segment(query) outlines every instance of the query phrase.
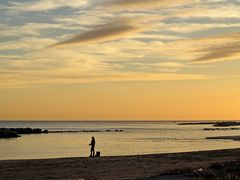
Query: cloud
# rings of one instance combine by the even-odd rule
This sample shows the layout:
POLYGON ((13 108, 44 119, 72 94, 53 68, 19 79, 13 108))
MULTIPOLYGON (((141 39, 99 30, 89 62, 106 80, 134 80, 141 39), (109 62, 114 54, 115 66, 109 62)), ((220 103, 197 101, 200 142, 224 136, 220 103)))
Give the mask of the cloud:
POLYGON ((211 3, 210 1, 208 2, 199 1, 199 2, 197 5, 189 6, 182 8, 175 9, 175 11, 172 11, 171 14, 172 17, 183 18, 203 18, 203 17, 220 19, 231 18, 239 18, 240 14, 240 7, 236 5, 233 1, 228 1, 225 3, 213 1, 211 3), (221 13, 224 12, 226 13, 221 13))
POLYGON ((196 62, 207 62, 224 61, 233 59, 240 58, 240 42, 236 43, 234 43, 220 46, 214 47, 210 48, 212 49, 207 50, 208 52, 207 54, 194 60, 196 62))
POLYGON ((166 62, 162 61, 152 62, 142 61, 144 62, 139 61, 141 62, 129 62, 123 63, 127 65, 125 66, 130 66, 134 67, 134 69, 142 71, 151 72, 155 72, 170 73, 177 72, 182 68, 187 67, 187 65, 183 63, 173 62, 166 62))
POLYGON ((69 27, 64 27, 63 25, 55 23, 49 24, 51 23, 27 23, 25 24, 20 26, 0 25, 0 33, 3 38, 4 36, 11 37, 17 37, 34 36, 40 36, 42 31, 52 29, 66 29, 69 27))
POLYGON ((0 48, 2 51, 7 50, 11 51, 16 50, 27 51, 31 51, 31 52, 36 50, 38 51, 45 48, 48 44, 57 42, 54 39, 41 37, 29 37, 23 36, 23 37, 17 40, 13 41, 6 42, 0 43, 0 48))
POLYGON ((86 83, 99 82, 108 82, 117 81, 121 82, 128 81, 173 81, 194 80, 205 80, 211 78, 208 76, 197 74, 188 74, 166 73, 150 73, 128 72, 112 72, 97 74, 98 73, 86 74, 70 74, 66 73, 62 74, 56 74, 44 72, 42 74, 37 71, 26 71, 21 72, 17 72, 17 71, 9 73, 10 72, 5 72, 1 73, 0 79, 2 83, 1 83, 0 87, 20 87, 38 85, 57 85, 86 83))
POLYGON ((194 23, 183 22, 181 23, 174 23, 162 25, 163 24, 159 25, 166 30, 173 32, 177 32, 177 33, 181 32, 181 34, 194 33, 194 32, 203 31, 207 31, 217 29, 229 29, 240 28, 240 23, 211 23, 213 24, 207 23, 206 24, 194 23))
POLYGON ((52 48, 55 47, 68 45, 85 43, 90 42, 106 41, 118 39, 124 37, 126 37, 126 35, 143 30, 143 28, 141 28, 136 24, 128 20, 124 19, 120 20, 118 20, 113 22, 102 25, 96 26, 96 28, 92 30, 87 31, 75 36, 72 38, 62 42, 56 43, 48 47, 52 48))
MULTIPOLYGON (((0 60, 1 82, 2 86, 7 85, 18 86, 38 84, 72 84, 105 81, 155 81, 208 79, 208 76, 197 74, 187 74, 202 66, 198 63, 210 63, 218 61, 235 60, 240 57, 240 36, 229 33, 239 31, 239 7, 222 3, 209 6, 210 2, 195 4, 198 0, 191 1, 187 0, 75 0, 68 1, 62 0, 15 1, 14 3, 8 2, 8 8, 18 12, 39 12, 30 17, 28 13, 23 13, 18 23, 14 21, 2 21, 0 25, 2 39, 0 60), (62 49, 55 47, 75 45, 80 45, 62 49), (69 7, 59 11, 44 12, 57 9, 63 7, 69 7), (226 34, 223 36, 215 36, 218 34, 226 34), (97 42, 104 42, 100 46, 97 42), (98 5, 95 9, 94 2, 98 5), (108 19, 114 20, 109 23, 108 19), (73 10, 69 8, 79 8, 73 10), (51 49, 46 48, 48 45, 51 49)), ((14 19, 14 14, 6 12, 5 16, 14 19)))
POLYGON ((204 41, 206 42, 198 49, 199 54, 200 53, 202 53, 203 54, 199 57, 193 60, 194 62, 201 63, 221 61, 232 60, 238 58, 240 58, 240 33, 233 33, 231 34, 230 34, 219 36, 209 38, 205 38, 201 41, 204 42, 204 41), (206 47, 204 47, 204 45, 205 43, 206 47))
POLYGON ((167 7, 171 7, 176 6, 183 5, 187 3, 194 2, 191 0, 103 0, 97 3, 100 6, 104 7, 117 8, 125 8, 123 9, 135 8, 139 9, 140 8, 152 8, 167 7))
MULTIPOLYGON (((118 53, 114 52, 110 59, 114 59, 114 54, 118 54, 122 59, 126 59, 133 60, 140 59, 147 59, 146 62, 150 62, 152 60, 157 63, 153 66, 158 67, 166 65, 167 66, 176 65, 169 63, 165 64, 164 61, 169 60, 170 62, 174 61, 176 62, 193 63, 211 63, 219 61, 235 60, 240 58, 240 33, 230 33, 222 35, 214 36, 209 36, 201 38, 186 39, 166 42, 154 41, 145 42, 134 40, 123 40, 117 43, 113 42, 107 44, 102 46, 102 49, 105 49, 105 46, 109 46, 118 50, 118 53), (155 61, 158 60, 158 62, 155 61)), ((181 70, 185 65, 176 67, 181 70)), ((105 56, 110 56, 111 52, 110 52, 105 56)))
POLYGON ((65 7, 78 8, 87 5, 87 1, 83 0, 72 0, 68 1, 64 0, 37 0, 39 1, 27 2, 10 2, 10 6, 7 7, 7 9, 12 11, 19 12, 33 12, 46 11, 53 10, 58 8, 65 7))

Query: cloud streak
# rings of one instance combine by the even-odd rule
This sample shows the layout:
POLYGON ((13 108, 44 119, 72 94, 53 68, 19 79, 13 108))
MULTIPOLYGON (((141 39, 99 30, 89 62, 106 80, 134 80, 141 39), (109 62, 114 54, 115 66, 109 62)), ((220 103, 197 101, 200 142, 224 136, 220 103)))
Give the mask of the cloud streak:
POLYGON ((144 29, 142 28, 141 28, 136 24, 135 24, 128 20, 118 20, 113 22, 102 25, 96 26, 96 28, 82 33, 71 38, 65 41, 59 42, 49 46, 49 48, 57 47, 61 46, 65 46, 75 44, 79 44, 91 42, 107 41, 112 40, 118 39, 126 36, 132 33, 138 32, 144 29))
POLYGON ((94 82, 113 82, 119 81, 117 82, 132 81, 174 81, 195 80, 206 80, 212 77, 198 74, 188 74, 166 73, 150 73, 118 72, 95 74, 66 74, 62 75, 48 74, 46 72, 43 74, 36 74, 36 71, 25 71, 24 73, 14 72, 6 72, 0 77, 1 83, 0 87, 20 87, 36 85, 55 85, 64 84, 62 85, 70 84, 74 84, 94 82))
POLYGON ((204 53, 204 55, 200 56, 201 57, 195 59, 194 62, 209 62, 222 61, 235 59, 240 57, 240 33, 234 33, 232 34, 227 35, 223 36, 220 36, 212 38, 213 42, 215 42, 215 44, 213 44, 209 47, 207 48, 201 49, 198 51, 204 53))
POLYGON ((153 8, 166 7, 170 7, 182 5, 192 2, 194 1, 190 0, 170 0, 172 1, 166 0, 105 0, 101 1, 97 4, 103 7, 120 8, 153 8))
POLYGON ((208 51, 211 51, 207 54, 201 57, 194 60, 196 62, 204 62, 215 61, 219 61, 230 60, 238 57, 239 59, 240 55, 240 42, 238 43, 234 43, 229 45, 225 45, 218 47, 214 47, 208 51))
POLYGON ((11 2, 9 7, 6 9, 11 10, 17 12, 34 12, 47 11, 57 9, 63 7, 78 8, 87 5, 87 1, 83 0, 72 0, 68 1, 64 0, 37 0, 39 1, 29 2, 11 2))

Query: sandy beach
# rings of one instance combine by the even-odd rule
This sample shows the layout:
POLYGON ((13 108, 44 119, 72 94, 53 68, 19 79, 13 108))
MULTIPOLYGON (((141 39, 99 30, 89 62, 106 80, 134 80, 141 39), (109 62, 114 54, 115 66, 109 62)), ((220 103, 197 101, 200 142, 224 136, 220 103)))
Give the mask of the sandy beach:
MULTIPOLYGON (((197 152, 175 153, 162 154, 144 155, 126 156, 83 158, 82 157, 51 159, 27 160, 8 160, 0 161, 0 180, 17 179, 21 180, 36 179, 82 179, 91 180, 100 179, 104 180, 111 179, 127 179, 170 179, 168 178, 176 179, 187 173, 199 171, 200 172, 205 171, 213 165, 218 167, 214 169, 229 169, 226 164, 239 162, 240 158, 240 149, 230 149, 226 150, 204 151, 197 152)), ((196 179, 193 176, 192 179, 196 179)))

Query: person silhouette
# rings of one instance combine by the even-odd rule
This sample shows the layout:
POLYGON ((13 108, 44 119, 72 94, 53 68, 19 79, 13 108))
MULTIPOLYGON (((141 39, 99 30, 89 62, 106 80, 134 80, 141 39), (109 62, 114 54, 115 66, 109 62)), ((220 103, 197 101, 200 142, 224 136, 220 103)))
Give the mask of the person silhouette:
POLYGON ((94 136, 93 136, 91 141, 89 145, 90 147, 91 145, 90 152, 90 156, 88 157, 94 157, 95 153, 95 140, 94 136))

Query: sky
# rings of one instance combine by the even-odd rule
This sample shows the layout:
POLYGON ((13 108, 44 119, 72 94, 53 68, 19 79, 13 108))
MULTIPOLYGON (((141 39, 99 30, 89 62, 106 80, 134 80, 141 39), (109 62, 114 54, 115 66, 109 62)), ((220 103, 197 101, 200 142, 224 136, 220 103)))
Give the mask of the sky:
POLYGON ((240 120, 240 115, 240 13, 240 0, 20 0, 1 0, 0 9, 0 120, 240 120))

